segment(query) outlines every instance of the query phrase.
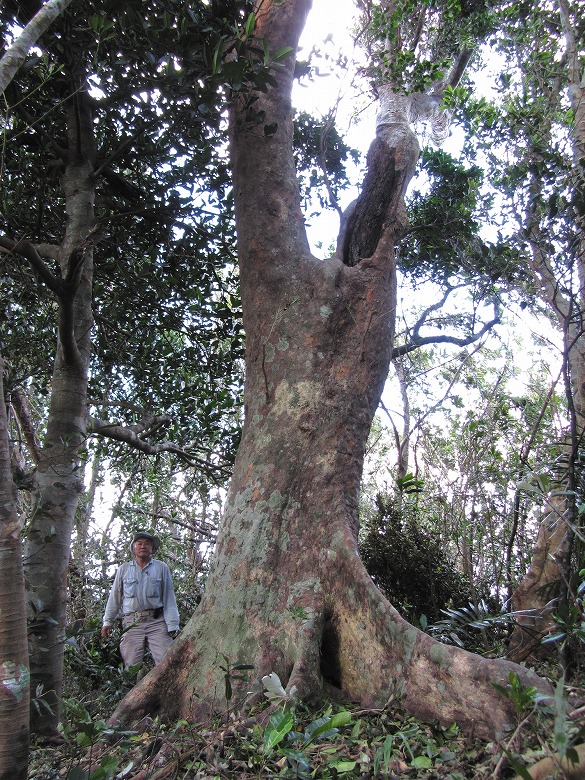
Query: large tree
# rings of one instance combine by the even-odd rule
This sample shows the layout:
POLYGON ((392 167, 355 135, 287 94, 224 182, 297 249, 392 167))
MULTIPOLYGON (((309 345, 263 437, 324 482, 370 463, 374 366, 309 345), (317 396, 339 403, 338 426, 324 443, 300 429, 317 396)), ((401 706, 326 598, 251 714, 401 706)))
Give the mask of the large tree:
MULTIPOLYGON (((358 498, 366 440, 387 374, 391 355, 397 293, 394 248, 405 227, 404 193, 414 170, 420 149, 408 121, 438 103, 439 96, 421 91, 407 97, 388 79, 382 91, 386 100, 368 156, 368 169, 360 196, 343 226, 336 254, 323 262, 309 253, 293 160, 291 93, 295 60, 289 59, 275 86, 235 101, 230 110, 230 138, 246 345, 245 424, 217 544, 213 566, 201 605, 165 660, 128 695, 112 717, 125 721, 150 713, 196 718, 222 707, 226 668, 239 662, 254 665, 252 690, 260 690, 260 677, 275 671, 289 690, 308 700, 327 692, 372 705, 382 705, 394 696, 418 718, 454 722, 479 735, 492 737, 511 722, 510 704, 490 684, 505 684, 512 670, 525 682, 538 680, 525 669, 500 660, 488 660, 436 642, 404 621, 369 578, 357 552, 358 498)), ((297 45, 311 0, 262 0, 256 7, 256 34, 272 52, 297 45)), ((251 683, 235 683, 234 696, 242 703, 251 683)))

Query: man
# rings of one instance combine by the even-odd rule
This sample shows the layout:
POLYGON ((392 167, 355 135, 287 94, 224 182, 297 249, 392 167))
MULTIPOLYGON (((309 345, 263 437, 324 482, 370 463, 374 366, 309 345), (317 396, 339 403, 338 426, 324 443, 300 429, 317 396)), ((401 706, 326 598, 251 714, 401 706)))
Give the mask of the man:
POLYGON ((179 618, 170 570, 165 563, 153 558, 161 543, 159 538, 145 531, 139 531, 134 536, 131 543, 132 560, 121 565, 116 573, 106 606, 101 634, 104 639, 110 638, 113 623, 121 617, 124 632, 120 645, 120 651, 126 669, 143 661, 147 643, 155 664, 159 663, 171 645, 179 630, 179 618))

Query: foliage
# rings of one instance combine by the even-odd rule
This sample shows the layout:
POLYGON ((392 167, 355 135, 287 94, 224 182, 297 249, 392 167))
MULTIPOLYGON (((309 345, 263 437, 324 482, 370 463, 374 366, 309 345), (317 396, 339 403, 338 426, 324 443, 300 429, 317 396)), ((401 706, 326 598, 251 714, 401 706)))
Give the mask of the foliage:
POLYGON ((455 780, 511 777, 512 769, 519 773, 550 753, 574 756, 574 746, 583 740, 583 730, 570 716, 568 693, 582 695, 582 690, 567 689, 561 677, 552 697, 540 698, 521 686, 512 676, 500 692, 512 700, 518 713, 519 726, 500 743, 483 744, 462 736, 454 725, 447 727, 425 725, 401 714, 399 702, 391 702, 382 710, 362 710, 349 706, 330 706, 317 711, 299 707, 249 712, 245 722, 231 721, 212 728, 209 724, 194 724, 183 721, 165 726, 155 721, 139 733, 113 731, 104 727, 100 713, 90 714, 85 705, 74 702, 67 708, 69 718, 65 732, 66 742, 58 748, 39 745, 34 748, 30 769, 30 780, 53 780, 60 767, 69 766, 70 777, 87 779, 88 751, 81 745, 92 743, 93 767, 113 773, 91 775, 92 779, 158 771, 178 772, 186 780, 206 777, 227 778, 291 778, 312 777, 327 780, 340 777, 352 780, 367 776, 378 778, 393 776, 422 779, 446 776, 455 780))
MULTIPOLYGON (((300 719, 295 709, 277 710, 271 715, 263 734, 262 752, 266 755, 268 764, 278 759, 277 765, 282 763, 282 759, 286 758, 290 771, 283 776, 309 778, 313 776, 311 761, 312 748, 325 741, 335 741, 340 729, 351 724, 351 714, 345 710, 332 714, 332 708, 328 707, 322 715, 303 727, 302 731, 298 731, 300 719)), ((355 767, 355 763, 337 760, 333 753, 328 766, 329 771, 344 774, 355 767)))
POLYGON ((348 188, 350 183, 347 176, 346 167, 349 160, 356 164, 360 154, 347 145, 336 129, 333 116, 317 119, 306 112, 300 112, 295 117, 294 132, 295 158, 302 198, 305 206, 313 207, 318 206, 318 214, 325 208, 337 206, 339 192, 348 188), (323 187, 327 190, 324 194, 323 187))
POLYGON ((440 641, 449 644, 453 644, 473 652, 483 652, 488 651, 502 654, 502 642, 509 628, 514 622, 514 614, 502 612, 497 614, 491 614, 486 603, 482 600, 477 605, 470 603, 465 607, 445 609, 441 610, 445 617, 428 626, 427 631, 440 641))
POLYGON ((362 3, 370 22, 368 32, 373 62, 372 74, 378 83, 384 78, 406 93, 414 91, 427 91, 440 80, 446 78, 454 59, 466 48, 472 48, 475 42, 485 37, 495 24, 491 9, 493 3, 483 0, 476 2, 460 2, 456 0, 436 0, 422 5, 411 0, 398 6, 392 5, 362 3))
POLYGON ((390 497, 378 494, 375 499, 374 512, 364 520, 360 540, 360 554, 369 573, 388 598, 407 618, 416 620, 423 614, 432 620, 438 619, 441 610, 451 603, 459 604, 470 598, 470 587, 462 574, 458 573, 444 548, 442 541, 437 534, 427 527, 423 527, 415 511, 409 510, 404 511, 390 497))
MULTIPOLYGON (((91 377, 92 414, 124 426, 136 425, 144 411, 166 417, 166 422, 150 433, 151 445, 170 439, 186 447, 220 481, 225 481, 239 440, 243 349, 230 180, 224 146, 226 92, 230 100, 245 99, 253 111, 252 87, 265 91, 291 49, 270 52, 263 41, 254 39, 255 17, 247 0, 187 9, 182 2, 171 0, 153 5, 88 3, 79 13, 74 6, 44 36, 42 53, 33 52, 5 94, 5 139, 2 147, 3 203, 0 230, 5 235, 54 246, 60 242, 65 218, 59 180, 67 154, 64 110, 76 94, 71 78, 75 69, 85 71, 90 88, 97 147, 96 214, 103 238, 96 248, 94 353, 91 377)), ((8 389, 23 383, 47 393, 50 364, 44 357, 55 347, 54 305, 49 294, 27 267, 2 254, 1 296, 10 302, 0 328, 0 342, 9 361, 8 389)), ((5 28, 28 9, 7 2, 0 19, 5 28)), ((124 447, 109 445, 112 458, 123 457, 124 447)))
POLYGON ((564 678, 558 680, 555 687, 554 696, 538 694, 534 686, 524 687, 515 674, 511 671, 506 686, 494 685, 496 689, 512 703, 517 714, 518 726, 503 747, 503 753, 498 766, 502 764, 505 758, 520 777, 530 780, 533 776, 529 771, 525 758, 517 749, 519 738, 528 727, 538 731, 547 723, 551 736, 549 756, 539 762, 539 776, 549 776, 553 771, 560 776, 564 776, 564 770, 576 768, 583 760, 582 743, 578 754, 577 747, 584 737, 583 727, 577 724, 571 716, 564 678))
POLYGON ((523 717, 526 713, 535 707, 537 698, 537 688, 533 686, 525 687, 521 684, 517 674, 510 672, 507 685, 503 686, 497 684, 493 684, 496 689, 511 701, 519 718, 523 717))
MULTIPOLYGON (((439 769, 455 769, 458 765, 456 757, 463 744, 456 728, 430 728, 412 720, 402 721, 395 711, 364 712, 328 707, 318 713, 305 710, 276 710, 263 727, 261 714, 250 720, 256 722, 237 737, 224 725, 217 733, 204 725, 179 722, 166 729, 154 723, 149 733, 109 735, 110 745, 94 752, 96 759, 108 751, 111 766, 148 770, 155 757, 159 766, 169 765, 182 770, 184 777, 195 778, 207 773, 218 778, 239 777, 273 778, 357 778, 371 771, 378 778, 398 770, 407 777, 424 777, 439 769), (224 733, 223 747, 218 746, 218 738, 224 733), (157 754, 163 744, 167 747, 157 754)), ((77 748, 78 740, 71 740, 60 753, 81 771, 88 761, 77 748)), ((84 708, 80 707, 81 716, 77 720, 81 743, 102 728, 98 722, 93 726, 85 719, 84 708)), ((46 780, 42 763, 43 755, 40 749, 34 759, 31 780, 46 780)), ((75 734, 73 724, 67 736, 75 734)))
POLYGON ((454 284, 455 278, 477 287, 477 296, 486 299, 496 291, 495 283, 503 278, 518 285, 527 283, 527 277, 519 263, 518 252, 504 242, 486 240, 480 227, 493 205, 493 195, 484 187, 485 174, 481 166, 456 159, 446 151, 424 147, 419 161, 420 175, 408 199, 410 228, 400 245, 398 259, 401 270, 419 280, 430 278, 436 283, 454 284))
POLYGON ((113 632, 110 639, 106 641, 100 638, 101 614, 85 622, 80 621, 68 628, 67 633, 65 656, 65 672, 68 683, 68 696, 87 709, 88 717, 111 711, 136 682, 138 668, 132 668, 125 671, 118 649, 121 634, 117 630, 113 632))
POLYGON ((543 644, 554 644, 565 658, 579 661, 583 654, 585 642, 585 617, 583 601, 585 593, 585 569, 580 569, 576 578, 576 588, 570 591, 569 597, 564 600, 557 600, 557 608, 553 613, 555 628, 548 633, 542 640, 543 644))

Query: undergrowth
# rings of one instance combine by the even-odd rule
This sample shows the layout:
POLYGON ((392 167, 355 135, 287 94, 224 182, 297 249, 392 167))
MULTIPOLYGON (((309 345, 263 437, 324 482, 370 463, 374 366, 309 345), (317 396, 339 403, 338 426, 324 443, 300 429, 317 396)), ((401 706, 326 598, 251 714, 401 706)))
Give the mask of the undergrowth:
MULTIPOLYGON (((501 741, 487 744, 462 735, 454 724, 448 727, 424 724, 404 715, 396 703, 382 710, 365 710, 349 706, 331 705, 314 712, 288 698, 275 707, 276 698, 267 692, 266 708, 248 714, 245 721, 234 718, 213 724, 196 724, 182 720, 170 725, 147 719, 136 732, 113 730, 82 703, 69 700, 66 707, 67 725, 62 728, 63 744, 33 746, 29 780, 180 780, 221 780, 231 778, 323 778, 449 778, 453 780, 528 777, 527 768, 550 754, 571 761, 573 746, 585 738, 579 719, 571 718, 568 697, 578 700, 581 690, 557 683, 555 696, 545 700, 512 676, 500 692, 509 698, 517 713, 517 726, 501 741)), ((563 776, 552 770, 551 777, 563 776)))
MULTIPOLYGON (((508 698, 516 715, 515 725, 501 740, 486 744, 461 734, 456 725, 424 724, 404 715, 397 700, 380 710, 364 710, 352 705, 330 705, 315 712, 295 700, 294 690, 286 692, 276 674, 264 676, 265 703, 239 720, 232 708, 232 680, 246 680, 253 667, 247 664, 233 664, 224 655, 217 659, 225 678, 225 711, 229 714, 213 723, 190 723, 184 720, 168 724, 146 719, 137 731, 119 731, 108 726, 106 719, 129 688, 149 668, 124 670, 117 651, 118 637, 102 643, 97 626, 87 626, 70 639, 66 655, 68 687, 60 744, 32 744, 29 780, 215 780, 258 778, 322 779, 337 778, 448 778, 452 780, 530 778, 529 769, 548 758, 549 765, 540 777, 563 777, 561 766, 569 767, 580 759, 585 767, 585 752, 578 754, 574 748, 585 741, 585 685, 576 674, 567 686, 555 662, 536 670, 556 688, 553 696, 543 697, 533 688, 523 687, 516 675, 511 674, 505 686, 495 686, 502 696, 508 698)), ((487 617, 473 613, 467 620, 466 632, 492 630, 487 617)), ((450 636, 460 630, 463 618, 451 622, 450 636)))

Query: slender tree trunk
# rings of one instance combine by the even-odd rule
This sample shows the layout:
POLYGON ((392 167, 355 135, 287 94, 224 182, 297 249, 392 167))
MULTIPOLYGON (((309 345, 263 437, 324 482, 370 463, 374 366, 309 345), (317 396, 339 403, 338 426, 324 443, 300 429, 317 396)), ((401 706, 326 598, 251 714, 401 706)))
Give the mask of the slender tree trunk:
POLYGON ((397 479, 403 479, 409 471, 410 443, 410 437, 411 433, 410 424, 410 402, 408 393, 406 372, 404 362, 405 358, 396 358, 393 362, 396 373, 399 383, 403 414, 403 424, 401 437, 396 430, 397 456, 397 479))
POLYGON ((0 780, 25 780, 27 774, 29 743, 29 673, 26 616, 22 560, 21 531, 17 510, 16 489, 12 479, 6 406, 3 387, 4 361, 0 356, 0 616, 0 780))
POLYGON ((83 78, 77 75, 75 97, 68 102, 69 157, 62 183, 66 203, 67 223, 60 255, 61 277, 64 282, 60 299, 59 335, 53 374, 48 425, 36 474, 35 494, 36 505, 26 542, 25 571, 28 602, 35 614, 31 630, 31 681, 33 690, 42 685, 44 699, 51 709, 51 715, 31 709, 31 729, 46 736, 55 733, 60 718, 67 597, 67 579, 73 523, 83 485, 83 462, 80 456, 86 437, 86 400, 92 319, 93 250, 89 235, 94 226, 94 147, 92 121, 83 78))
MULTIPOLYGON (((508 657, 517 661, 524 660, 538 645, 543 636, 555 626, 550 604, 552 585, 556 583, 556 593, 561 602, 570 597, 566 589, 571 577, 570 565, 575 525, 579 520, 574 497, 581 466, 579 456, 585 431, 585 348, 583 338, 583 314, 585 310, 585 219, 576 208, 576 236, 566 251, 568 263, 575 262, 577 290, 565 290, 563 280, 555 275, 555 267, 546 254, 547 238, 542 235, 531 202, 527 222, 531 245, 533 274, 542 299, 557 316, 563 335, 565 389, 570 413, 570 430, 566 447, 568 468, 563 476, 563 495, 552 495, 548 498, 529 570, 514 592, 512 602, 514 610, 533 610, 532 619, 521 615, 511 638, 508 657)), ((559 18, 566 40, 565 61, 569 95, 574 115, 572 138, 573 144, 573 162, 572 181, 575 202, 582 200, 585 187, 583 160, 585 153, 585 77, 580 71, 579 41, 572 20, 570 4, 565 0, 558 0, 559 18)), ((557 77, 549 91, 551 118, 560 99, 563 82, 557 77)), ((540 195, 543 189, 537 179, 532 182, 532 195, 540 195)), ((541 126, 539 144, 544 143, 545 132, 551 133, 550 127, 541 126)), ((540 154, 537 146, 536 157, 540 154)))
MULTIPOLYGON (((387 375, 391 353, 396 297, 394 244, 404 227, 403 195, 417 162, 418 146, 407 124, 382 126, 370 150, 368 175, 335 257, 321 262, 308 252, 293 163, 290 95, 293 64, 291 60, 275 87, 253 105, 279 127, 272 137, 246 124, 243 111, 232 112, 232 156, 246 345, 245 423, 211 573, 201 605, 168 656, 121 702, 112 720, 132 721, 147 713, 196 718, 244 704, 248 691, 261 692, 260 677, 275 671, 286 686, 308 701, 331 693, 369 705, 383 705, 392 697, 401 699, 406 710, 421 718, 459 724, 478 735, 493 736, 511 722, 510 704, 491 687, 492 680, 504 684, 512 668, 525 681, 541 682, 525 670, 503 661, 489 661, 436 642, 404 621, 376 588, 364 568, 357 551, 358 494, 368 432, 387 375), (225 661, 254 664, 253 682, 234 683, 234 699, 225 701, 225 661)), ((271 51, 297 43, 310 0, 265 0, 257 11, 258 35, 267 39, 271 51)))
POLYGON ((0 94, 3 93, 25 60, 30 50, 58 16, 66 10, 72 0, 48 0, 28 23, 14 42, 5 52, 0 60, 0 94))

